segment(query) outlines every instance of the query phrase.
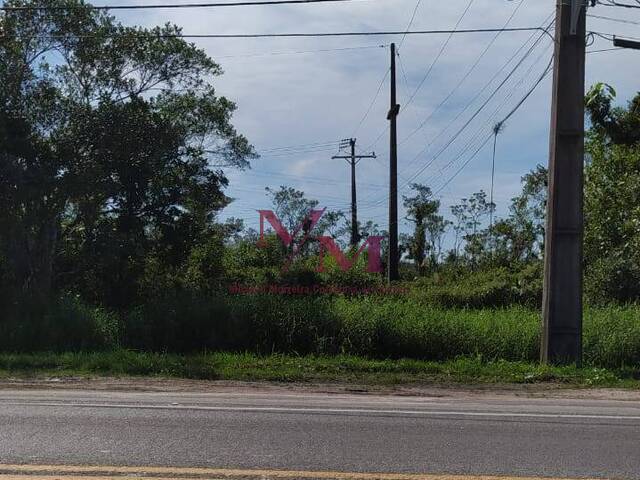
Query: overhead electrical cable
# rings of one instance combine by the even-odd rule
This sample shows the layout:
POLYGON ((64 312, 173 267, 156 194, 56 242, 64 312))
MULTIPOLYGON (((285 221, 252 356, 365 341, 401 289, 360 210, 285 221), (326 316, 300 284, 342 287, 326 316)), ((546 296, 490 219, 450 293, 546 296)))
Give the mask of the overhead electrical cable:
MULTIPOLYGON (((299 38, 332 37, 379 36, 389 36, 406 34, 413 35, 485 34, 486 33, 507 32, 511 33, 541 31, 547 33, 542 27, 515 27, 511 28, 487 28, 456 30, 417 30, 405 32, 401 31, 366 31, 344 32, 308 32, 272 33, 226 34, 191 34, 173 33, 175 34, 147 32, 125 33, 98 35, 91 34, 81 35, 35 35, 29 35, 28 38, 100 38, 138 38, 142 39, 155 38, 172 38, 217 39, 254 38, 299 38)), ((0 35, 0 38, 5 38, 11 35, 0 35)), ((17 39, 25 36, 12 36, 17 39)))
POLYGON ((152 4, 92 5, 87 4, 69 5, 34 5, 12 6, 1 6, 0 10, 12 12, 27 11, 58 11, 88 9, 95 10, 121 10, 164 9, 185 9, 208 8, 240 7, 253 6, 270 6, 300 4, 337 3, 354 1, 356 0, 257 0, 255 1, 217 2, 195 3, 152 4))
MULTIPOLYGON (((535 34, 528 38, 502 66, 492 77, 458 113, 437 136, 432 139, 419 153, 415 155, 412 159, 403 169, 404 172, 419 159, 435 142, 446 131, 470 108, 493 83, 520 53, 520 52, 526 48, 530 41, 534 39, 535 34)), ((522 63, 527 57, 532 52, 536 45, 543 37, 541 35, 536 42, 532 45, 521 61, 522 63)), ((553 14, 548 16, 545 22, 548 21, 553 14)), ((554 23, 552 20, 547 29, 554 23)))
POLYGON ((469 151, 472 149, 476 141, 483 138, 487 133, 493 138, 495 125, 499 125, 504 126, 509 118, 520 108, 551 70, 553 59, 552 55, 542 74, 527 91, 522 99, 507 114, 501 113, 503 109, 517 92, 519 88, 530 75, 534 68, 543 57, 548 53, 546 49, 531 65, 523 76, 513 87, 501 103, 487 119, 486 123, 481 126, 458 155, 444 165, 440 170, 441 174, 445 172, 469 151))
POLYGON ((612 33, 607 33, 594 31, 590 31, 589 34, 593 35, 605 40, 612 41, 616 38, 620 38, 640 41, 640 38, 627 35, 619 35, 612 33))
POLYGON ((601 49, 593 50, 589 50, 585 52, 588 54, 599 53, 615 51, 623 51, 627 50, 627 49, 620 47, 615 47, 611 48, 601 49))
MULTIPOLYGON (((533 44, 493 91, 480 106, 444 146, 436 156, 436 158, 444 152, 485 108, 490 102, 494 98, 531 54, 545 35, 542 34, 533 44)), ((428 163, 421 168, 417 174, 411 177, 413 180, 427 168, 430 163, 428 163)))
POLYGON ((606 16, 602 16, 598 15, 588 14, 587 17, 599 19, 609 21, 626 24, 636 25, 640 25, 640 22, 631 20, 615 18, 606 16))
MULTIPOLYGON (((407 135, 404 139, 399 142, 399 146, 403 144, 424 127, 435 115, 453 96, 470 76, 482 60, 498 39, 502 32, 498 32, 491 40, 477 58, 457 84, 450 92, 436 107, 422 123, 407 135)), ((524 2, 526 0, 521 0, 505 23, 503 28, 506 28, 511 22, 524 2)))
MULTIPOLYGON (((552 70, 553 56, 549 63, 539 78, 516 105, 498 124, 503 125, 509 120, 531 95, 552 70)), ((434 194, 437 194, 449 185, 479 153, 491 139, 493 135, 493 131, 492 130, 485 140, 469 159, 467 159, 457 171, 442 185, 439 188, 434 194)))
POLYGON ((378 98, 386 80, 389 74, 390 70, 391 69, 387 68, 380 82, 373 98, 364 114, 353 132, 351 137, 355 137, 357 133, 368 117, 378 98))
POLYGON ((636 4, 631 4, 623 3, 613 0, 597 0, 597 4, 604 6, 615 7, 619 7, 633 9, 640 9, 640 3, 636 2, 636 4))
POLYGON ((408 32, 413 24, 414 21, 418 10, 421 4, 422 0, 417 0, 416 4, 414 8, 408 24, 398 46, 398 51, 399 51, 403 44, 406 38, 406 32, 408 32))
MULTIPOLYGON (((515 15, 515 14, 525 0, 521 0, 520 4, 516 8, 507 22, 494 38, 487 49, 488 50, 493 43, 494 43, 498 36, 504 32, 507 26, 515 15)), ((388 124, 375 138, 369 145, 367 148, 369 150, 375 147, 389 129, 388 124)), ((470 70, 467 75, 468 76, 474 70, 477 65, 476 63, 470 70)), ((400 64, 406 82, 406 74, 404 71, 402 64, 400 64)), ((485 51, 477 61, 478 64, 480 61, 486 52, 485 51)), ((408 139, 406 138, 398 144, 401 144, 403 143, 408 139)), ((460 83, 460 85, 464 82, 464 78, 460 83)), ((416 132, 413 132, 409 135, 411 136, 416 132)), ((540 29, 544 29, 541 26, 540 29)), ((456 89, 460 87, 458 86, 456 89)))
MULTIPOLYGON (((492 93, 474 113, 437 153, 424 165, 400 186, 399 191, 405 188, 418 177, 436 160, 459 138, 462 133, 489 103, 494 98, 497 93, 507 82, 511 78, 515 72, 531 54, 535 48, 544 37, 544 34, 537 38, 535 42, 529 48, 523 56, 492 93)), ((422 155, 426 151, 426 147, 414 157, 414 160, 422 155)), ((524 48, 531 39, 529 39, 516 53, 516 55, 524 48)), ((377 202, 380 204, 384 203, 388 197, 381 199, 377 202)), ((449 128, 450 124, 441 132, 440 136, 449 128)), ((470 147, 463 149, 462 155, 470 147)), ((507 98, 507 99, 516 92, 514 90, 507 98)), ((508 65, 515 56, 504 65, 508 65)), ((493 82, 493 78, 488 84, 489 85, 493 82)), ((471 139, 477 137, 478 133, 471 139)), ((533 69, 533 64, 529 70, 533 69)))
POLYGON ((215 56, 216 60, 225 59, 247 58, 271 56, 294 55, 309 54, 324 53, 359 50, 370 49, 384 48, 388 47, 388 44, 384 45, 372 45, 364 46, 344 47, 323 49, 290 51, 282 51, 258 53, 237 54, 229 55, 215 56))
POLYGON ((266 152, 286 150, 299 149, 303 149, 312 147, 325 146, 333 146, 338 144, 338 141, 328 141, 326 142, 317 142, 297 145, 285 146, 272 147, 268 148, 259 149, 260 152, 266 152))
POLYGON ((459 18, 452 31, 449 32, 449 35, 441 47, 438 53, 431 63, 426 72, 414 91, 405 104, 400 109, 405 110, 410 105, 430 75, 438 61, 444 53, 446 49, 457 30, 469 11, 475 0, 470 0, 466 7, 459 18))

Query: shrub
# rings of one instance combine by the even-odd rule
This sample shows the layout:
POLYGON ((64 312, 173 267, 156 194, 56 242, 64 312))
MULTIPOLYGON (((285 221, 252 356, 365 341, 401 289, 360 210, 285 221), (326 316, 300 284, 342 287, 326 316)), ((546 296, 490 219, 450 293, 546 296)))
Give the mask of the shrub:
POLYGON ((605 304, 613 302, 623 303, 640 299, 640 268, 635 260, 624 255, 619 251, 612 251, 609 256, 599 259, 587 266, 585 277, 585 296, 591 304, 605 304))
POLYGON ((498 308, 513 305, 521 305, 531 307, 539 307, 541 303, 542 289, 542 266, 539 262, 515 271, 502 267, 478 271, 458 271, 438 273, 421 279, 412 284, 413 298, 420 303, 448 308, 498 308))
MULTIPOLYGON (((384 359, 451 360, 463 355, 486 360, 537 361, 539 357, 540 329, 540 310, 520 306, 489 309, 444 308, 415 302, 412 298, 372 296, 354 297, 319 295, 290 296, 258 295, 203 297, 178 293, 138 308, 125 317, 122 328, 113 314, 83 304, 73 297, 65 297, 42 316, 34 309, 19 322, 4 316, 0 325, 0 349, 7 351, 71 351, 115 348, 119 343, 122 347, 167 353, 174 352, 232 351, 265 354, 328 355, 345 354, 384 359)), ((640 305, 586 308, 584 323, 584 364, 594 367, 640 368, 640 305)))
POLYGON ((249 334, 243 344, 245 348, 260 353, 286 352, 301 354, 316 353, 336 353, 340 321, 337 315, 333 312, 331 298, 324 296, 301 296, 253 295, 253 296, 233 297, 228 299, 232 324, 247 326, 249 334))
POLYGON ((10 313, 6 313, 0 323, 0 349, 7 351, 32 351, 45 350, 58 351, 103 350, 118 347, 120 326, 117 316, 100 308, 87 306, 76 297, 66 296, 46 306, 24 301, 10 313))
POLYGON ((233 329, 239 326, 230 326, 231 317, 225 303, 218 298, 199 297, 185 292, 177 292, 172 295, 156 299, 134 309, 124 317, 124 342, 127 347, 143 350, 152 351, 187 352, 217 349, 231 349, 239 347, 234 339, 250 333, 233 329))

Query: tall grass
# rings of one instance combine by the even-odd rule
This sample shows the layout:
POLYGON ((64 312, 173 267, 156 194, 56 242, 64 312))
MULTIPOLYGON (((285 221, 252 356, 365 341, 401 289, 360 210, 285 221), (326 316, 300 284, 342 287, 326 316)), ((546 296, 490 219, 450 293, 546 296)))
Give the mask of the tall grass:
MULTIPOLYGON (((18 324, 0 323, 3 334, 2 351, 47 351, 115 349, 119 346, 140 351, 155 352, 194 353, 210 351, 249 352, 264 355, 276 353, 299 355, 356 355, 369 358, 390 359, 449 360, 464 356, 491 361, 501 360, 535 362, 539 356, 540 320, 538 311, 523 307, 510 307, 491 309, 449 309, 428 306, 403 297, 364 297, 360 298, 293 296, 251 295, 247 296, 224 296, 209 299, 195 298, 168 299, 141 307, 119 319, 103 311, 68 302, 41 321, 26 320, 18 324)), ((586 365, 615 368, 640 368, 640 306, 588 308, 585 312, 584 333, 584 357, 586 365)))

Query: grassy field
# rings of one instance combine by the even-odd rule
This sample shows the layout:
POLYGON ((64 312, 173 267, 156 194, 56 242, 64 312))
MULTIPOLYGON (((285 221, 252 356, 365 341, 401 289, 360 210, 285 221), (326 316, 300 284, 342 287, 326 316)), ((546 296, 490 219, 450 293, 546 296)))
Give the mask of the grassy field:
POLYGON ((599 368, 551 367, 526 362, 484 361, 480 358, 466 357, 440 362, 404 359, 396 360, 374 360, 351 356, 301 356, 279 355, 259 356, 252 354, 215 353, 194 355, 150 354, 121 350, 101 353, 25 354, 0 354, 0 378, 24 378, 112 376, 150 376, 213 380, 271 381, 280 382, 324 382, 375 385, 422 384, 557 384, 576 387, 611 387, 640 388, 640 372, 635 369, 610 370, 599 368))
POLYGON ((524 383, 553 382, 576 386, 627 386, 636 388, 640 377, 640 306, 586 307, 584 317, 584 369, 539 367, 540 315, 537 310, 524 307, 473 309, 435 307, 412 298, 374 297, 355 298, 333 297, 285 297, 256 295, 236 297, 168 299, 121 316, 68 301, 52 314, 30 323, 21 319, 15 324, 0 322, 0 363, 0 376, 160 376, 216 380, 260 380, 310 382, 339 382, 373 384, 434 383, 524 383))
MULTIPOLYGON (((257 295, 253 296, 174 300, 156 303, 121 316, 67 302, 53 314, 31 321, 20 318, 14 323, 0 321, 0 352, 63 352, 94 351, 109 352, 121 350, 191 354, 205 352, 249 352, 265 357, 276 354, 304 357, 352 356, 373 359, 409 359, 448 363, 460 357, 535 364, 539 357, 540 331, 540 312, 529 308, 513 307, 486 309, 447 309, 424 304, 409 298, 278 297, 257 295)), ((640 306, 587 307, 584 316, 584 366, 616 370, 633 369, 640 370, 640 306)), ((149 362, 181 363, 170 356, 149 355, 149 362)), ((145 356, 135 361, 144 372, 145 356)), ((110 355, 106 353, 92 361, 99 362, 110 355)), ((117 360, 119 354, 110 354, 117 360)))

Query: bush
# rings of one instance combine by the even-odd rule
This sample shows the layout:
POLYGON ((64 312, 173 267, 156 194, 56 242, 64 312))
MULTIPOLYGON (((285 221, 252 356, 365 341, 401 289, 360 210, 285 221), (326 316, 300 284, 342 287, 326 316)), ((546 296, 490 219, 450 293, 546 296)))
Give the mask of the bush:
MULTIPOLYGON (((119 344, 126 348, 167 353, 177 352, 230 351, 264 354, 325 355, 347 354, 382 359, 451 360, 463 355, 484 360, 537 361, 539 357, 540 329, 540 311, 519 306, 491 309, 441 308, 418 303, 409 297, 282 296, 265 294, 256 295, 204 297, 177 295, 138 308, 125 317, 124 326, 120 327, 115 316, 100 309, 89 307, 70 297, 62 298, 47 314, 26 316, 19 322, 3 320, 0 324, 0 349, 7 351, 71 351, 115 348, 119 344)), ((588 366, 616 368, 640 368, 640 306, 586 308, 584 323, 584 362, 588 366)))
POLYGON ((46 306, 24 301, 15 307, 11 313, 6 313, 0 321, 0 349, 4 351, 38 351, 43 350, 60 351, 103 350, 116 348, 119 343, 119 331, 120 327, 117 316, 100 308, 86 306, 77 297, 66 296, 46 306))
POLYGON ((447 271, 423 278, 411 284, 414 299, 420 303, 447 308, 499 308, 514 305, 521 305, 538 309, 541 304, 542 290, 542 264, 539 262, 525 266, 523 269, 513 271, 504 267, 495 268, 478 271, 447 271))
POLYGON ((217 297, 210 298, 194 296, 188 293, 175 293, 175 294, 156 299, 136 308, 124 317, 124 343, 127 347, 147 351, 188 352, 219 349, 234 349, 240 346, 235 340, 249 333, 241 329, 239 325, 230 326, 231 318, 226 303, 217 297))
POLYGON ((255 296, 232 297, 228 299, 232 325, 246 325, 249 334, 244 338, 243 345, 245 349, 261 353, 287 352, 301 354, 332 354, 337 353, 341 320, 333 310, 333 302, 329 296, 303 296, 253 295, 255 296))
POLYGON ((615 251, 608 256, 600 259, 587 266, 585 277, 585 296, 591 304, 623 303, 640 299, 640 268, 635 260, 615 251))

